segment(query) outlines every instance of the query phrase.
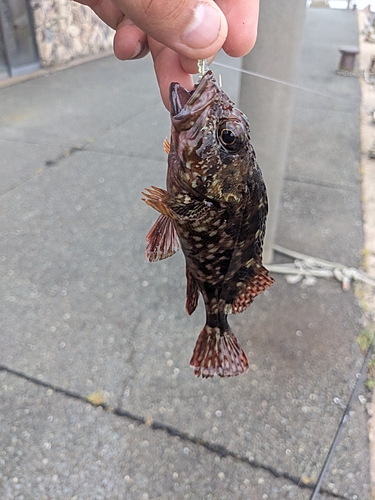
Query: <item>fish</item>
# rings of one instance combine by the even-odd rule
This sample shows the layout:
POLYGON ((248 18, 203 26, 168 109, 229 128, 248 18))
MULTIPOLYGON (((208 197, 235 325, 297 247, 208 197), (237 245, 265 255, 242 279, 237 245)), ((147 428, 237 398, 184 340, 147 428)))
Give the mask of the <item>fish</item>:
POLYGON ((206 323, 198 337, 190 363, 197 377, 207 378, 215 376, 226 377, 236 376, 248 372, 248 361, 246 355, 228 322, 228 313, 242 313, 257 296, 273 284, 274 280, 262 263, 262 254, 268 208, 266 188, 250 139, 249 121, 217 83, 213 74, 209 69, 190 92, 178 83, 170 83, 170 102, 171 130, 170 141, 166 140, 164 146, 168 159, 166 189, 151 186, 142 192, 144 202, 160 214, 146 237, 146 258, 151 262, 156 262, 172 256, 181 248, 186 260, 186 311, 190 316, 197 307, 199 296, 203 297, 206 314, 206 323))

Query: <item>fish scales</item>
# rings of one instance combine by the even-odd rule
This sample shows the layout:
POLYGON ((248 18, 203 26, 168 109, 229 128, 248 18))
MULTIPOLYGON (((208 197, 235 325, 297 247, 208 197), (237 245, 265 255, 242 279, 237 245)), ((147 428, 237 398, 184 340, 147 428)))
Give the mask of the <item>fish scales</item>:
POLYGON ((158 218, 146 237, 146 257, 153 262, 168 258, 181 248, 185 256, 187 285, 186 294, 186 309, 189 315, 197 308, 199 293, 203 296, 206 312, 206 323, 197 340, 190 363, 196 376, 209 377, 216 375, 226 377, 238 375, 248 370, 247 358, 228 322, 228 313, 241 313, 252 303, 255 297, 273 284, 273 279, 261 262, 268 204, 265 184, 250 140, 250 130, 248 120, 218 85, 211 71, 207 71, 193 91, 185 90, 178 82, 170 85, 171 119, 171 140, 163 145, 168 155, 167 189, 153 187, 143 190, 144 201, 160 213, 158 218))

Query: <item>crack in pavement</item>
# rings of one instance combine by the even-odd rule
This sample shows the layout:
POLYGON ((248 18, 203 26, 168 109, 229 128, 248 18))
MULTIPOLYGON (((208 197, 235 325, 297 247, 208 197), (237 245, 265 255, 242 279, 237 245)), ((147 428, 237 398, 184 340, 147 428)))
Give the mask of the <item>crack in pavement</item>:
MULTIPOLYGON (((230 457, 255 469, 259 469, 269 473, 276 478, 282 478, 292 483, 299 488, 313 491, 316 486, 315 483, 306 484, 299 478, 285 472, 282 472, 271 466, 263 464, 257 461, 236 453, 221 445, 217 445, 197 437, 193 436, 174 427, 154 420, 149 417, 142 417, 120 408, 114 408, 106 404, 95 404, 85 397, 78 393, 35 378, 26 374, 0 364, 0 372, 4 372, 23 379, 38 386, 46 388, 70 398, 72 398, 95 407, 100 407, 105 411, 113 414, 119 417, 131 420, 139 425, 145 425, 151 429, 164 431, 169 435, 190 443, 204 448, 210 452, 220 456, 222 458, 230 457)), ((350 500, 349 497, 335 493, 324 488, 320 488, 320 493, 325 494, 333 498, 344 500, 350 500)))
POLYGON ((59 162, 64 159, 71 156, 73 154, 84 149, 91 142, 87 142, 87 144, 74 146, 67 150, 62 152, 62 153, 53 159, 49 160, 46 160, 44 164, 45 164, 46 167, 56 167, 59 162))
MULTIPOLYGON (((91 144, 98 140, 110 132, 124 125, 138 117, 148 113, 154 107, 159 104, 159 100, 155 100, 148 104, 147 107, 127 118, 122 120, 117 123, 113 124, 107 129, 103 131, 96 136, 89 139, 84 137, 83 142, 69 147, 54 157, 49 159, 41 159, 42 166, 35 172, 19 182, 12 185, 4 192, 0 192, 0 198, 6 195, 15 189, 28 182, 32 179, 44 173, 48 169, 52 167, 58 167, 61 161, 69 157, 77 152, 84 151, 88 152, 99 153, 138 158, 137 154, 126 154, 126 151, 121 151, 118 155, 115 151, 97 150, 93 149, 91 150, 85 149, 91 144)), ((140 155, 139 158, 160 161, 164 160, 165 156, 159 156, 153 157, 140 155)), ((42 144, 38 142, 19 141, 9 141, 11 142, 19 142, 19 144, 31 144, 39 146, 44 146, 49 144, 42 144)), ((10 140, 8 139, 0 139, 3 140, 10 140)))
POLYGON ((12 185, 4 192, 0 194, 0 198, 1 198, 7 195, 11 192, 47 171, 47 169, 53 167, 57 167, 59 162, 75 153, 83 150, 90 142, 85 143, 87 144, 73 146, 69 149, 62 152, 57 156, 53 159, 47 160, 44 161, 44 165, 36 170, 35 172, 19 182, 16 182, 12 185))

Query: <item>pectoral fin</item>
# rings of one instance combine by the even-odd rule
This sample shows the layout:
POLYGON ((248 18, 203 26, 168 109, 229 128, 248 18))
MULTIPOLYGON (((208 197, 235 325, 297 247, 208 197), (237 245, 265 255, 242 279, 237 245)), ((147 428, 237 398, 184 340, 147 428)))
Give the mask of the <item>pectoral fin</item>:
POLYGON ((141 198, 146 204, 150 206, 163 215, 170 218, 174 219, 178 217, 173 211, 170 207, 170 205, 173 200, 170 194, 166 190, 153 186, 150 188, 146 188, 141 194, 146 198, 141 198))
POLYGON ((160 215, 146 236, 146 257, 150 262, 154 262, 168 258, 178 251, 180 247, 178 237, 174 226, 172 220, 163 215, 160 215))
POLYGON ((151 185, 151 188, 146 188, 142 193, 144 197, 142 199, 147 204, 163 215, 170 218, 174 219, 197 220, 205 216, 210 210, 212 206, 212 203, 206 200, 202 201, 193 199, 187 195, 183 195, 181 199, 172 197, 172 195, 165 190, 151 185))
POLYGON ((171 204, 171 208, 175 214, 177 214, 180 219, 192 221, 198 220, 202 218, 208 214, 212 205, 212 203, 206 201, 194 200, 190 198, 186 197, 187 198, 184 203, 176 204, 178 203, 171 204))

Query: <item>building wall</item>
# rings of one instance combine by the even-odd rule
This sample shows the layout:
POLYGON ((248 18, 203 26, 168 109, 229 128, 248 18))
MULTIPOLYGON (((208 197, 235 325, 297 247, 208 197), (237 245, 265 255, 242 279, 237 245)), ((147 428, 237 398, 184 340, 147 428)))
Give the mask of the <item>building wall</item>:
POLYGON ((33 12, 36 40, 42 67, 49 67, 65 63, 73 59, 96 54, 111 49, 113 41, 114 31, 106 25, 87 7, 69 0, 29 0, 33 12))

